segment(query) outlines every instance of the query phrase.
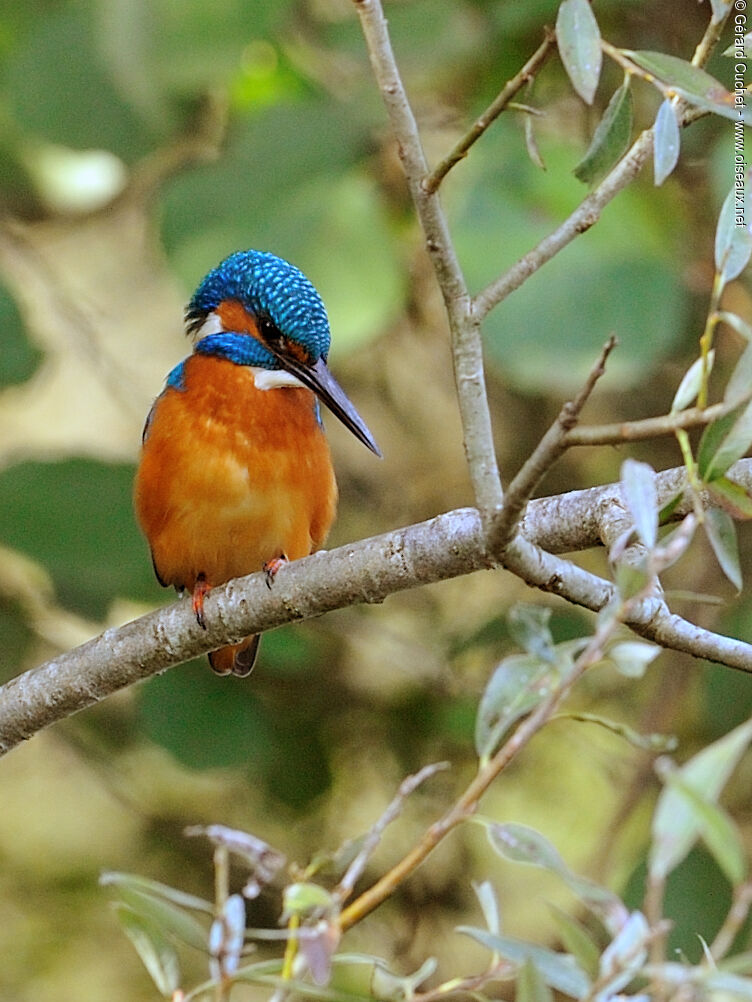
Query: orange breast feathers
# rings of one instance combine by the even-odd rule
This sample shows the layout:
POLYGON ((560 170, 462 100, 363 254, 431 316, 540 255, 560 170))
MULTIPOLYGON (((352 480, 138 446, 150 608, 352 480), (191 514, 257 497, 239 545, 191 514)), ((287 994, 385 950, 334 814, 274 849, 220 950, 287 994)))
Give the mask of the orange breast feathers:
POLYGON ((250 368, 211 356, 191 355, 184 364, 184 388, 168 387, 155 404, 135 484, 136 516, 149 542, 156 571, 163 583, 192 590, 201 574, 211 586, 262 569, 264 564, 283 555, 292 560, 305 556, 322 545, 335 516, 337 491, 328 444, 316 417, 314 393, 304 388, 282 387, 259 391, 250 368))

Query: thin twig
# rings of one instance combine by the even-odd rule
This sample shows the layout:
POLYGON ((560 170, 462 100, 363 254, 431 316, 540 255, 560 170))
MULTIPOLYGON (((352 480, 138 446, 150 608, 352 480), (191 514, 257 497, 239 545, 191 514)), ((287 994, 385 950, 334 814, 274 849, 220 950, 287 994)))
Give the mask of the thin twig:
POLYGON ((686 429, 705 426, 724 416, 739 405, 739 400, 729 403, 721 403, 705 408, 696 407, 674 413, 628 422, 620 422, 598 426, 577 426, 566 433, 565 442, 567 447, 606 445, 612 445, 673 435, 679 429, 686 429))
MULTIPOLYGON (((557 229, 542 240, 515 264, 474 297, 472 306, 475 316, 480 320, 573 240, 597 222, 603 210, 640 172, 653 152, 653 129, 644 130, 624 156, 597 187, 582 201, 578 207, 557 229)), ((727 13, 719 24, 710 22, 693 56, 692 63, 697 66, 703 66, 718 41, 727 13)))
MULTIPOLYGON (((497 777, 548 721, 557 710, 575 683, 590 666, 602 658, 606 643, 618 625, 622 616, 616 614, 598 625, 597 630, 575 662, 571 671, 538 707, 519 724, 508 739, 480 769, 463 794, 449 810, 427 830, 409 853, 341 913, 340 928, 345 931, 381 904, 427 857, 449 832, 474 814, 482 797, 497 777)), ((627 613, 627 603, 620 612, 627 613)))
POLYGON ((516 94, 532 79, 543 65, 555 46, 555 34, 546 27, 544 39, 540 46, 515 76, 508 81, 491 104, 476 120, 468 131, 453 148, 421 182, 425 192, 431 193, 436 191, 444 178, 454 166, 464 158, 474 143, 478 140, 494 121, 511 103, 516 94))
POLYGON ((604 374, 607 358, 618 342, 613 334, 606 343, 580 391, 573 400, 564 404, 555 421, 544 435, 531 455, 525 462, 507 490, 503 509, 487 527, 488 549, 492 555, 501 555, 517 527, 522 511, 541 479, 556 461, 568 448, 567 436, 577 421, 581 412, 600 377, 604 374))
POLYGON ((723 923, 710 947, 710 956, 716 961, 722 960, 730 950, 752 907, 752 881, 747 881, 734 889, 734 894, 731 907, 723 923))
POLYGON ((332 895, 342 903, 351 895, 355 884, 362 874, 368 861, 379 843, 385 830, 399 815, 407 798, 424 782, 439 771, 449 768, 449 762, 441 762, 425 766, 417 773, 408 777, 401 783, 397 793, 383 813, 369 831, 359 852, 350 865, 332 895))

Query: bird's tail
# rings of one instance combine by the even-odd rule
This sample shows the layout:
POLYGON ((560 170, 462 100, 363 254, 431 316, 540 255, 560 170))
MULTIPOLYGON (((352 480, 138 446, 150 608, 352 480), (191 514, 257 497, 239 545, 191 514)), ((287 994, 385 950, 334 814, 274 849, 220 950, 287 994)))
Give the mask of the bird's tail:
POLYGON ((247 638, 238 644, 224 647, 212 652, 208 656, 211 667, 216 674, 221 675, 233 674, 239 677, 244 677, 250 674, 253 669, 258 652, 261 637, 258 633, 247 638))

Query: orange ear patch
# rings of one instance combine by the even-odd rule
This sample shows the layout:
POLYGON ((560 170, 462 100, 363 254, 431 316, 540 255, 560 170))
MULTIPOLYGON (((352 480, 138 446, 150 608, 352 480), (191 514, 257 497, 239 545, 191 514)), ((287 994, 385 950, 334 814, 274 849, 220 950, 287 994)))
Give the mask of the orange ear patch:
POLYGON ((215 311, 219 317, 224 329, 228 331, 248 334, 259 339, 259 332, 255 319, 238 300, 224 300, 218 306, 215 311))

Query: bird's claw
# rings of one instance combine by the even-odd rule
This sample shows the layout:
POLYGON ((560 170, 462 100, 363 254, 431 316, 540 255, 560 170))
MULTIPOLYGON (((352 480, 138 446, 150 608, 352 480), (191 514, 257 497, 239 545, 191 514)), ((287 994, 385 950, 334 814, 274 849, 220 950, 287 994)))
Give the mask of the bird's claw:
POLYGON ((278 557, 273 558, 265 563, 263 566, 267 588, 271 589, 275 578, 282 566, 288 562, 288 558, 283 554, 278 557))
POLYGON ((199 626, 206 631, 207 627, 204 611, 204 601, 206 596, 211 589, 211 585, 208 583, 204 574, 199 574, 194 587, 192 595, 192 608, 199 626))

